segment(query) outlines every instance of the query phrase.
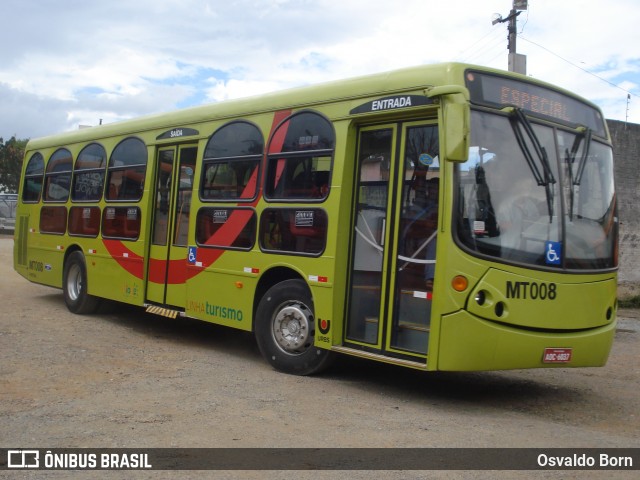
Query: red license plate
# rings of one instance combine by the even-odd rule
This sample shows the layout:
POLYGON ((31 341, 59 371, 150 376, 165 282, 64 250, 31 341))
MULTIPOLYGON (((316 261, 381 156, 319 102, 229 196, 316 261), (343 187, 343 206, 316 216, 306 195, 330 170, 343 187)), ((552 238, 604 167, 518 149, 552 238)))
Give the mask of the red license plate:
POLYGON ((570 363, 572 356, 572 348, 545 348, 543 356, 543 363, 570 363))

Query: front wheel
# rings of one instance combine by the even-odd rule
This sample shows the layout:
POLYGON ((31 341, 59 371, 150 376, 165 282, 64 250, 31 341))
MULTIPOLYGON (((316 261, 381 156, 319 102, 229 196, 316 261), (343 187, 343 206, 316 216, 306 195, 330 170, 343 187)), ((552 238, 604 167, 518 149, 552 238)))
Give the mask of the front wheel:
POLYGON ((99 304, 100 298, 87 294, 87 276, 85 259, 81 251, 75 251, 70 254, 65 262, 63 274, 63 290, 65 303, 70 311, 77 314, 87 314, 95 312, 99 304))
POLYGON ((333 357, 332 352, 314 347, 315 325, 315 319, 312 300, 307 284, 300 280, 286 280, 275 285, 269 289, 259 302, 256 314, 255 335, 261 353, 274 368, 285 373, 300 375, 308 375, 320 372, 329 366, 333 357))

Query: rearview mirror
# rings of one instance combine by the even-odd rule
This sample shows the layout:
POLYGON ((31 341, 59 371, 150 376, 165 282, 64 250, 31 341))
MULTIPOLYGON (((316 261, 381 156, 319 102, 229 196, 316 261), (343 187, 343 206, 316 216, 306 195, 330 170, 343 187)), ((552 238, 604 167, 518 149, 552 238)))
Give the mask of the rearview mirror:
POLYGON ((465 104, 446 102, 444 109, 444 134, 445 158, 450 161, 460 162, 464 162, 468 160, 468 156, 470 140, 470 111, 469 106, 465 104))

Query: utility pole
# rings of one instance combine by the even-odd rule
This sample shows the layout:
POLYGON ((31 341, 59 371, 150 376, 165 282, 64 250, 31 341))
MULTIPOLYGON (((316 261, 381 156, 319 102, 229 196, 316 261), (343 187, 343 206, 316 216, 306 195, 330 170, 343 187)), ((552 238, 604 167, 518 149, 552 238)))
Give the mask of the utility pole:
POLYGON ((528 0, 513 0, 512 9, 507 17, 503 18, 499 14, 492 22, 492 24, 503 23, 508 22, 508 50, 509 54, 508 59, 508 71, 519 73, 526 75, 526 56, 517 53, 516 50, 517 28, 517 17, 520 13, 528 8, 528 0))
POLYGON ((632 94, 628 93, 627 98, 626 119, 625 117, 625 128, 626 130, 628 124, 629 108, 629 104, 631 99, 631 95, 632 94))

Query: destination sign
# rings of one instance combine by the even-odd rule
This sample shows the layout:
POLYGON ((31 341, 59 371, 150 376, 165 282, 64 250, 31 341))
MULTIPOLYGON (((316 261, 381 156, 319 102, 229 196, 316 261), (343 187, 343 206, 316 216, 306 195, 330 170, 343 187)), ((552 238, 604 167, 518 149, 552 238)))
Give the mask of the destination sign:
POLYGON ((481 72, 468 71, 466 75, 466 81, 472 103, 501 108, 508 106, 520 108, 528 114, 560 122, 574 127, 580 125, 590 128, 596 135, 605 136, 606 130, 604 120, 596 108, 552 89, 510 78, 481 72))
POLYGON ((175 128, 168 131, 156 137, 157 140, 168 139, 181 138, 181 137, 198 135, 199 131, 195 129, 189 128, 175 128))

